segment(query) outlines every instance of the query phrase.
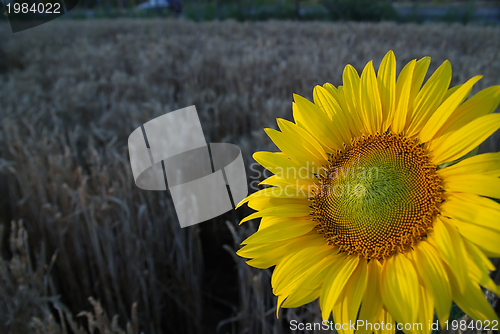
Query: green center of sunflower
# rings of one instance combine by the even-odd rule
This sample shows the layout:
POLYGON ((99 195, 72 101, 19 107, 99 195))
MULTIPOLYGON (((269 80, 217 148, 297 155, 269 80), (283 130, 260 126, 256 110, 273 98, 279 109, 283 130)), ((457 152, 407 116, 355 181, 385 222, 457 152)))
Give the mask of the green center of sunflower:
POLYGON ((327 240, 329 244, 338 246, 340 250, 348 254, 356 254, 367 259, 384 259, 397 252, 404 252, 425 235, 438 211, 438 205, 443 201, 441 181, 436 172, 437 167, 431 163, 427 152, 417 141, 389 133, 385 133, 358 138, 342 151, 338 151, 330 156, 329 162, 320 178, 320 185, 311 198, 312 216, 317 223, 316 228, 327 240))

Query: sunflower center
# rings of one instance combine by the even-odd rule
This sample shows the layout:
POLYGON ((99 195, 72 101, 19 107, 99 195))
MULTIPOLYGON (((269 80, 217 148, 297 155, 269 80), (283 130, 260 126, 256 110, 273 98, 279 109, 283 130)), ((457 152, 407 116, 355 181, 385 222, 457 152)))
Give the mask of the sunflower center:
POLYGON ((357 254, 367 259, 384 259, 397 252, 405 252, 416 242, 424 237, 438 211, 438 205, 443 201, 441 181, 436 172, 437 167, 431 163, 427 152, 417 141, 390 133, 384 133, 363 137, 356 139, 342 151, 338 151, 330 157, 329 162, 320 178, 320 185, 311 198, 312 216, 317 223, 316 228, 327 240, 329 244, 337 245, 341 251, 351 254, 357 254))

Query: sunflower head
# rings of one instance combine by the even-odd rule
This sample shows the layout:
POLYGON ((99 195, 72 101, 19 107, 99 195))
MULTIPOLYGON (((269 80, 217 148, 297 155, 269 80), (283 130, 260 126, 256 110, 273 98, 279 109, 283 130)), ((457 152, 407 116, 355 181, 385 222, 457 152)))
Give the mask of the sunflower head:
MULTIPOLYGON (((500 205, 492 199, 500 198, 500 153, 490 153, 469 157, 469 153, 500 127, 500 115, 493 113, 500 101, 500 85, 487 88, 470 97, 471 88, 481 77, 477 76, 458 86, 450 88, 451 66, 447 60, 423 84, 430 62, 430 57, 410 61, 396 77, 396 61, 392 50, 383 59, 376 74, 370 61, 360 75, 351 65, 346 66, 343 75, 343 85, 336 87, 328 83, 314 88, 313 101, 294 95, 293 112, 294 122, 278 119, 279 131, 266 128, 266 132, 281 152, 257 152, 254 159, 275 175, 263 181, 267 187, 249 196, 237 206, 246 203, 257 211, 241 222, 261 217, 259 230, 243 242, 238 254, 251 259, 248 264, 260 268, 275 266, 271 282, 280 307, 297 307, 319 298, 323 319, 333 316, 335 323, 363 321, 390 324, 389 332, 394 332, 398 324, 421 323, 422 329, 403 329, 406 333, 431 332, 428 323, 436 313, 442 325, 448 318, 452 300, 475 320, 499 320, 482 294, 480 285, 498 294, 500 289, 487 274, 495 268, 487 258, 500 255, 500 205)), ((374 331, 366 328, 357 328, 358 333, 374 331)))
POLYGON ((327 170, 318 178, 319 188, 310 198, 312 210, 311 215, 319 233, 327 239, 329 244, 338 246, 339 250, 348 254, 356 254, 367 259, 384 259, 398 252, 404 253, 425 235, 438 211, 437 206, 443 201, 441 180, 425 149, 416 141, 389 132, 380 134, 364 136, 355 139, 341 151, 337 151, 329 157, 327 170))

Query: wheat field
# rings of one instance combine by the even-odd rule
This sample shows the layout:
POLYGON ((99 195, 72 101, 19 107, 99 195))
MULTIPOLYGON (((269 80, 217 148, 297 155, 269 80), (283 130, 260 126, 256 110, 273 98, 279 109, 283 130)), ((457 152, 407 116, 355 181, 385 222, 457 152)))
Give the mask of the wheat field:
MULTIPOLYGON (((59 20, 13 35, 6 24, 0 25, 0 257, 0 333, 286 333, 291 319, 302 321, 319 321, 320 311, 315 303, 296 309, 282 310, 278 320, 275 314, 275 300, 270 287, 271 269, 259 270, 248 267, 235 253, 241 241, 257 229, 257 221, 238 226, 238 222, 249 210, 244 208, 192 227, 180 229, 168 192, 143 191, 135 186, 129 165, 127 136, 140 125, 164 113, 191 105, 196 105, 207 142, 227 142, 236 144, 241 148, 246 166, 251 166, 253 151, 275 149, 261 128, 276 127, 276 117, 291 119, 292 94, 297 93, 311 99, 313 86, 327 82, 339 85, 344 65, 351 64, 359 70, 373 58, 376 69, 386 51, 393 49, 398 61, 398 72, 409 59, 432 56, 431 72, 448 58, 453 66, 452 84, 459 84, 477 74, 485 75, 474 90, 500 83, 500 27, 430 24, 274 22, 238 23, 233 21, 196 23, 179 20, 97 20, 75 21, 59 20)), ((481 151, 500 151, 500 140, 498 132, 480 147, 481 151)), ((262 177, 254 170, 247 169, 248 182, 262 177)), ((488 295, 490 302, 500 309, 493 296, 488 295)))

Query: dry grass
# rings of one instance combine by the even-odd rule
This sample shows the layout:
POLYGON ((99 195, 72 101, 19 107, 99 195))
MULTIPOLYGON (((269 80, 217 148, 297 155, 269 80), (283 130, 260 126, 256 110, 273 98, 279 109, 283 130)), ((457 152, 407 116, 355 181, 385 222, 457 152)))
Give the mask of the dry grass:
MULTIPOLYGON (((225 214, 216 220, 180 230, 169 194, 136 189, 132 179, 126 144, 129 133, 143 123, 163 113, 193 104, 197 106, 207 142, 231 142, 240 146, 248 167, 253 151, 273 148, 261 129, 274 126, 276 117, 291 118, 292 92, 310 97, 313 86, 327 81, 340 85, 343 66, 348 63, 360 68, 373 58, 376 66, 388 49, 396 51, 399 70, 409 59, 430 55, 433 59, 431 71, 448 58, 454 67, 453 85, 480 73, 485 75, 478 88, 500 83, 500 29, 496 27, 429 25, 298 23, 292 22, 244 23, 200 23, 149 20, 77 21, 58 21, 13 35, 5 24, 0 27, 0 120, 0 222, 7 231, 12 221, 23 220, 24 227, 14 224, 10 248, 5 244, 2 250, 0 297, 0 333, 61 333, 96 329, 101 333, 135 333, 205 332, 236 333, 278 333, 284 331, 290 319, 318 321, 320 315, 316 303, 294 310, 284 310, 277 321, 269 279, 272 270, 254 270, 233 254, 240 240, 255 230, 255 225, 237 226, 245 210, 225 214), (93 313, 82 313, 85 317, 71 317, 93 306, 93 313), (105 314, 120 316, 110 320, 105 314), (19 248, 14 240, 23 239, 19 248)), ((498 134, 482 146, 482 151, 499 151, 498 134)), ((256 174, 248 169, 249 178, 256 174)), ((2 240, 9 241, 8 232, 2 240)))

